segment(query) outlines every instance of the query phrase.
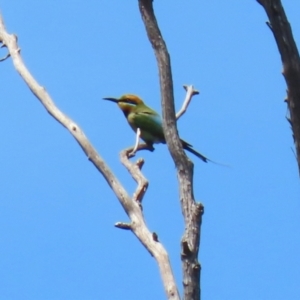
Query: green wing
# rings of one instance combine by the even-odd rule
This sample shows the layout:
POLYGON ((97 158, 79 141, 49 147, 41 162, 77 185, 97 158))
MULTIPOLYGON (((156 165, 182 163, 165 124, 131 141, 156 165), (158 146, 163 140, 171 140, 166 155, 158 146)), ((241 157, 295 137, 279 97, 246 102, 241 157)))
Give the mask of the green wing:
POLYGON ((141 137, 145 142, 149 144, 158 143, 165 143, 165 139, 163 131, 162 122, 160 116, 155 112, 151 110, 147 111, 137 111, 129 114, 128 119, 129 122, 134 131, 136 131, 138 127, 141 131, 141 137))
MULTIPOLYGON (((147 107, 140 107, 135 110, 135 112, 131 112, 128 116, 128 121, 134 131, 138 128, 141 130, 141 138, 148 144, 152 146, 153 143, 165 143, 165 139, 163 131, 162 122, 160 116, 156 112, 151 109, 147 107)), ((182 145, 184 149, 192 153, 205 162, 210 161, 209 159, 200 153, 193 149, 192 145, 185 141, 181 139, 182 145)))

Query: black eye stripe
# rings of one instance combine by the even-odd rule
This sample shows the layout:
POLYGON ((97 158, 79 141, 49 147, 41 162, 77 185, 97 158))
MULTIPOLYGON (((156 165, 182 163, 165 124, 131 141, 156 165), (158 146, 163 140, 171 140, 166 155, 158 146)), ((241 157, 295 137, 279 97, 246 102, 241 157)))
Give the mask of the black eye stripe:
POLYGON ((129 99, 125 99, 120 102, 122 102, 135 105, 138 104, 133 100, 129 99))

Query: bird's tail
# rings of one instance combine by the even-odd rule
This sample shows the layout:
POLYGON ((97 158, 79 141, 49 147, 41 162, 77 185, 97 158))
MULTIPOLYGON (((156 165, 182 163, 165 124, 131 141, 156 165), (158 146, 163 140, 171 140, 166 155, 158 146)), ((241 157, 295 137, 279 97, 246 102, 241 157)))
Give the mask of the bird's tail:
POLYGON ((183 147, 183 148, 191 153, 192 153, 196 156, 202 160, 206 163, 209 162, 226 167, 230 167, 229 165, 223 164, 212 160, 206 157, 200 153, 193 149, 192 145, 188 143, 183 140, 181 140, 183 147))
POLYGON ((202 160, 207 163, 207 162, 211 160, 209 159, 203 155, 192 148, 192 145, 191 145, 183 140, 181 140, 183 147, 183 148, 191 153, 192 153, 196 156, 202 160))

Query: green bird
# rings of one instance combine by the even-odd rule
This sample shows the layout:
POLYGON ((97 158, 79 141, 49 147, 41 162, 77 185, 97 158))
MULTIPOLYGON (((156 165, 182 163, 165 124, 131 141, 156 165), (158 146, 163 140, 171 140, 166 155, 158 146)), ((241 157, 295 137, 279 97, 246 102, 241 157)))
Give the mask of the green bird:
MULTIPOLYGON (((162 121, 160 115, 155 111, 146 105, 138 96, 130 94, 126 94, 118 98, 107 97, 102 99, 111 101, 117 103, 117 104, 124 114, 128 122, 132 129, 136 132, 139 127, 141 132, 140 136, 143 141, 153 150, 153 143, 161 143, 165 144, 166 142, 163 130, 162 121)), ((199 158, 205 162, 211 161, 209 159, 192 148, 192 145, 181 139, 180 140, 184 149, 192 153, 199 158)))

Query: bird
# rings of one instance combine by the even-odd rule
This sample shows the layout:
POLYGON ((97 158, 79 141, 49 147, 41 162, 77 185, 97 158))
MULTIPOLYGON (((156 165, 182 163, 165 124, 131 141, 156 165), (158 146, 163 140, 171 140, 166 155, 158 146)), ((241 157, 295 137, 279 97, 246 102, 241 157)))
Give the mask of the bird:
MULTIPOLYGON (((153 144, 160 143, 166 144, 162 123, 162 120, 159 114, 154 110, 146 105, 141 98, 136 95, 130 94, 125 94, 119 98, 107 97, 103 98, 103 100, 111 101, 117 104, 122 111, 128 122, 133 131, 137 132, 138 127, 140 130, 140 135, 141 139, 145 142, 150 149, 154 150, 153 144)), ((204 162, 212 161, 205 156, 195 150, 192 145, 185 141, 181 139, 180 140, 184 149, 193 154, 204 162)))

